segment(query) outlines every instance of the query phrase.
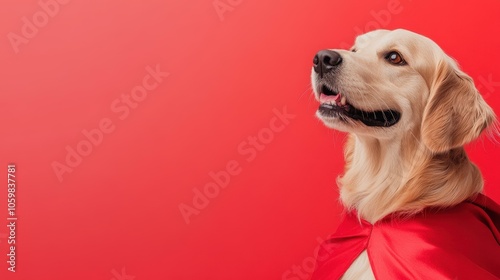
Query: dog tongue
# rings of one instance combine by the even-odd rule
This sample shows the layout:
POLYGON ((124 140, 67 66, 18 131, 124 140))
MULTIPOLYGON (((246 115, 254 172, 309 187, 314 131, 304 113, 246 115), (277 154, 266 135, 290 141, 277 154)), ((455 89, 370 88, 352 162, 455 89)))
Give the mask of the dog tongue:
POLYGON ((336 95, 328 95, 321 93, 320 98, 320 102, 323 103, 334 102, 338 105, 341 105, 341 101, 342 95, 343 94, 339 93, 336 95))

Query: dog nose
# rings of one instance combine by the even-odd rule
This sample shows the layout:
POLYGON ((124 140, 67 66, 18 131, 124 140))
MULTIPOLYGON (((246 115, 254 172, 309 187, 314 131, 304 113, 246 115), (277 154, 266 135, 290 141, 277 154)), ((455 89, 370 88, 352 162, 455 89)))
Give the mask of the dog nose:
POLYGON ((338 52, 330 50, 320 50, 315 56, 313 60, 314 70, 316 73, 320 74, 321 77, 335 68, 340 64, 342 63, 342 58, 338 52))

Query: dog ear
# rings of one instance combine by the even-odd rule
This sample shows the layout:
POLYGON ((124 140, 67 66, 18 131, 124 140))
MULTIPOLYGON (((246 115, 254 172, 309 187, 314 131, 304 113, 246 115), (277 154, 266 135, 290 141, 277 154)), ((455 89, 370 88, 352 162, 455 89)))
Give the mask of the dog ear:
POLYGON ((422 125, 421 129, 423 143, 432 151, 436 153, 441 153, 464 145, 479 137, 482 131, 490 125, 495 119, 495 115, 492 110, 486 103, 476 88, 471 77, 470 77, 459 69, 450 58, 449 61, 443 60, 438 65, 434 80, 431 86, 429 98, 424 110, 422 125))

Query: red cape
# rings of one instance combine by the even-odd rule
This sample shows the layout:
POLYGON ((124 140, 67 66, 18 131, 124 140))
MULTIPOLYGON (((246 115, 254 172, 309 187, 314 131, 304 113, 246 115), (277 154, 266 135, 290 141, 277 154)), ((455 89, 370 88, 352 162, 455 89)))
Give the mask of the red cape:
POLYGON ((427 209, 421 213, 407 219, 402 219, 387 217, 373 225, 364 220, 360 221, 355 213, 347 213, 344 219, 335 233, 323 243, 317 257, 317 268, 310 280, 329 280, 340 279, 356 258, 366 249, 375 279, 500 279, 500 206, 486 196, 479 194, 476 198, 453 207, 444 209, 427 209))

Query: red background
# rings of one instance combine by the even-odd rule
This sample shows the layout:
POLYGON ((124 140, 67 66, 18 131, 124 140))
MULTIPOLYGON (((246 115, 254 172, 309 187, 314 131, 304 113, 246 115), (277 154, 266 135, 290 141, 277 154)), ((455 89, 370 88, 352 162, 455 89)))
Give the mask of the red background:
MULTIPOLYGON (((19 45, 17 54, 8 38, 10 31, 20 35, 24 17, 31 19, 41 8, 36 0, 2 1, 0 12, 0 108, 2 131, 0 139, 0 176, 7 176, 6 165, 11 162, 17 164, 17 273, 7 272, 7 227, 0 227, 0 279, 126 279, 121 272, 139 279, 296 279, 284 273, 313 256, 318 237, 322 239, 334 230, 339 218, 335 178, 343 169, 342 150, 344 135, 325 128, 314 116, 317 105, 311 96, 309 76, 313 54, 318 50, 351 44, 359 30, 367 31, 376 27, 409 29, 432 38, 472 76, 489 104, 500 113, 500 35, 500 1, 490 0, 469 2, 400 0, 401 12, 389 14, 388 4, 396 0, 320 1, 255 1, 219 0, 232 8, 219 17, 211 0, 177 1, 69 1, 25 44, 19 45), (211 179, 209 172, 220 172, 232 160, 239 162, 241 172, 187 224, 178 208, 181 203, 192 205, 193 188, 202 189, 211 179), (54 161, 65 163, 67 145, 74 148, 85 139, 81 131, 96 129, 103 118, 109 118, 116 127, 69 173, 64 173, 60 183, 51 165, 54 161), (113 101, 142 83, 146 66, 156 67, 171 74, 122 120, 110 108, 113 101), (250 160, 237 148, 266 129, 274 116, 273 109, 283 110, 284 105, 294 118, 250 160), (495 85, 481 83, 490 79, 495 85)), ((500 203, 499 148, 485 138, 467 147, 471 157, 482 170, 486 181, 485 192, 500 203)), ((7 183, 0 190, 0 225, 7 225, 7 183)))

